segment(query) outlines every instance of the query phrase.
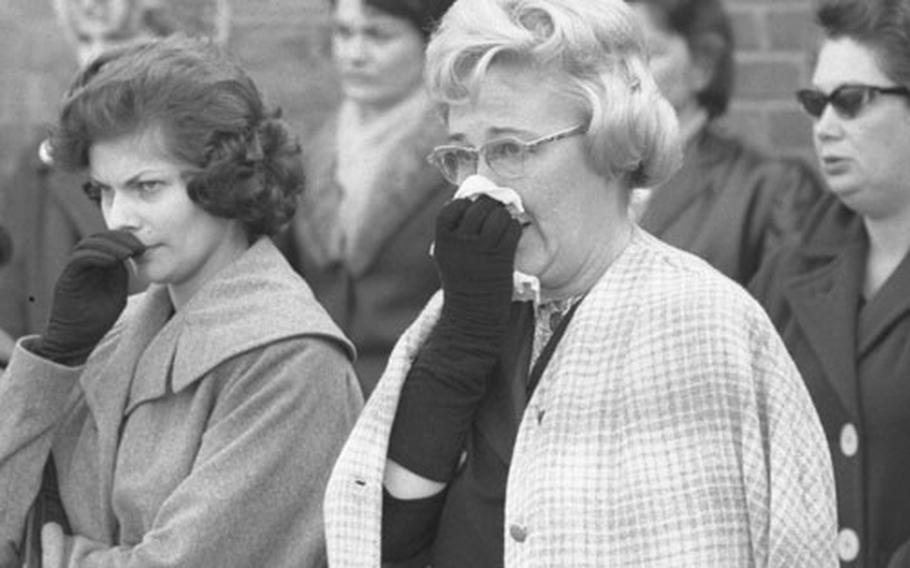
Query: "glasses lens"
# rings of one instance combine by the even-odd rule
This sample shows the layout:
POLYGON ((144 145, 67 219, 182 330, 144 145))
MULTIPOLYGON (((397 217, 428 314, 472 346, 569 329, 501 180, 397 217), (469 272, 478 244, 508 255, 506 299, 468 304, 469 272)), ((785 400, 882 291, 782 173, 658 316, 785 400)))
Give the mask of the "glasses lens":
POLYGON ((477 166, 477 156, 476 151, 464 148, 450 147, 444 147, 435 149, 432 155, 434 162, 448 181, 457 185, 461 183, 466 177, 476 172, 477 166))
POLYGON ((489 167, 499 175, 508 178, 515 178, 523 175, 524 165, 527 152, 526 145, 519 140, 507 138, 507 139, 498 140, 488 143, 484 148, 484 157, 489 167))
POLYGON ((821 116, 828 101, 828 97, 820 91, 811 89, 803 89, 796 92, 797 99, 807 114, 817 119, 821 116))
POLYGON ((864 106, 868 99, 869 90, 862 86, 843 86, 834 91, 830 97, 831 104, 839 114, 847 118, 853 118, 857 116, 864 106))

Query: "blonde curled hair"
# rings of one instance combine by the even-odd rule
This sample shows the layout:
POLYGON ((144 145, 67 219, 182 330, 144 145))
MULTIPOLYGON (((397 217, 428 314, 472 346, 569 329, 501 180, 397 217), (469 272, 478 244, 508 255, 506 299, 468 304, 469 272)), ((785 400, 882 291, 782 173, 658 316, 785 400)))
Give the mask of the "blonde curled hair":
POLYGON ((429 90, 445 115, 449 107, 474 100, 491 65, 501 62, 531 66, 549 75, 558 88, 577 101, 587 120, 587 139, 592 165, 605 177, 623 180, 629 188, 659 185, 675 171, 682 159, 677 120, 671 105, 663 98, 648 68, 645 38, 635 15, 623 0, 459 0, 446 13, 428 46, 426 72, 429 90))

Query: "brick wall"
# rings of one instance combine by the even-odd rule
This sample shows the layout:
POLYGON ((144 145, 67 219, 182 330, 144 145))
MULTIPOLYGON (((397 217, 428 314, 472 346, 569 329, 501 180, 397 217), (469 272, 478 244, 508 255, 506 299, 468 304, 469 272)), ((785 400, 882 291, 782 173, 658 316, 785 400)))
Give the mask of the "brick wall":
POLYGON ((812 21, 812 0, 725 0, 733 22, 737 40, 737 85, 728 121, 734 129, 755 140, 760 144, 779 153, 801 155, 811 159, 811 122, 797 106, 793 93, 797 88, 808 85, 811 75, 811 52, 818 39, 812 21))
MULTIPOLYGON (((727 0, 738 37, 738 87, 728 120, 732 127, 775 151, 809 155, 809 122, 796 108, 791 92, 808 81, 807 47, 811 45, 810 0, 727 0)), ((230 46, 273 102, 282 105, 291 124, 303 134, 319 122, 337 92, 324 56, 327 50, 327 0, 231 0, 234 13, 230 46)), ((75 62, 56 24, 51 0, 0 0, 0 175, 8 172, 23 141, 29 138, 36 125, 51 120, 61 93, 75 70, 75 62)))

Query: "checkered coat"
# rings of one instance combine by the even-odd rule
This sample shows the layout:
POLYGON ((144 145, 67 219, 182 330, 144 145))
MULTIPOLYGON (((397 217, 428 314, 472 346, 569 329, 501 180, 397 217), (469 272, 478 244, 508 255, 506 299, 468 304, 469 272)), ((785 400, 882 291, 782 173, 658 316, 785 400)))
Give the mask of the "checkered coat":
MULTIPOLYGON (((503 532, 506 567, 560 566, 681 567, 837 567, 835 552, 836 519, 832 468, 823 432, 799 375, 764 312, 744 291, 693 256, 673 248, 638 229, 630 245, 592 289, 576 313, 528 405, 520 425, 509 473, 503 532)), ((346 568, 380 566, 381 488, 389 435, 401 387, 413 358, 438 317, 442 299, 437 295, 398 342, 387 368, 333 470, 325 505, 329 565, 346 568)))

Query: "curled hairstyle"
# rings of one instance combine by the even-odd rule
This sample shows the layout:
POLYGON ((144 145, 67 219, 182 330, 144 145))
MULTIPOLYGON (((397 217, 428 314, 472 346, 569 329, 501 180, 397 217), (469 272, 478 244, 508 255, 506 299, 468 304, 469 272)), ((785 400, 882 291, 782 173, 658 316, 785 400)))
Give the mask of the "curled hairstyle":
POLYGON ((426 75, 430 92, 439 103, 444 115, 450 106, 475 100, 490 66, 500 62, 529 66, 551 77, 553 85, 578 103, 587 123, 587 144, 592 164, 603 177, 620 179, 629 187, 653 186, 662 183, 675 171, 681 159, 677 120, 672 107, 661 95, 648 69, 643 32, 630 8, 621 0, 459 0, 446 14, 428 47, 426 75))
POLYGON ((98 141, 153 131, 160 133, 165 155, 186 166, 185 177, 189 198, 212 215, 241 221, 251 239, 275 233, 292 218, 303 182, 299 145, 280 118, 280 112, 267 113, 259 91, 249 76, 210 40, 174 36, 102 54, 79 74, 66 95, 49 145, 54 164, 68 170, 82 170, 89 166, 89 148, 98 141))
POLYGON ((658 24, 663 26, 666 30, 683 38, 694 60, 708 71, 709 79, 705 87, 696 94, 696 100, 701 107, 706 110, 710 118, 715 118, 724 114, 727 110, 732 93, 735 77, 734 51, 735 45, 731 22, 721 0, 627 0, 630 2, 644 5, 651 11, 658 24))
POLYGON ((870 48, 874 53, 878 63, 884 73, 897 84, 910 87, 910 0, 822 0, 818 5, 815 18, 826 36, 832 39, 849 38, 870 48))

